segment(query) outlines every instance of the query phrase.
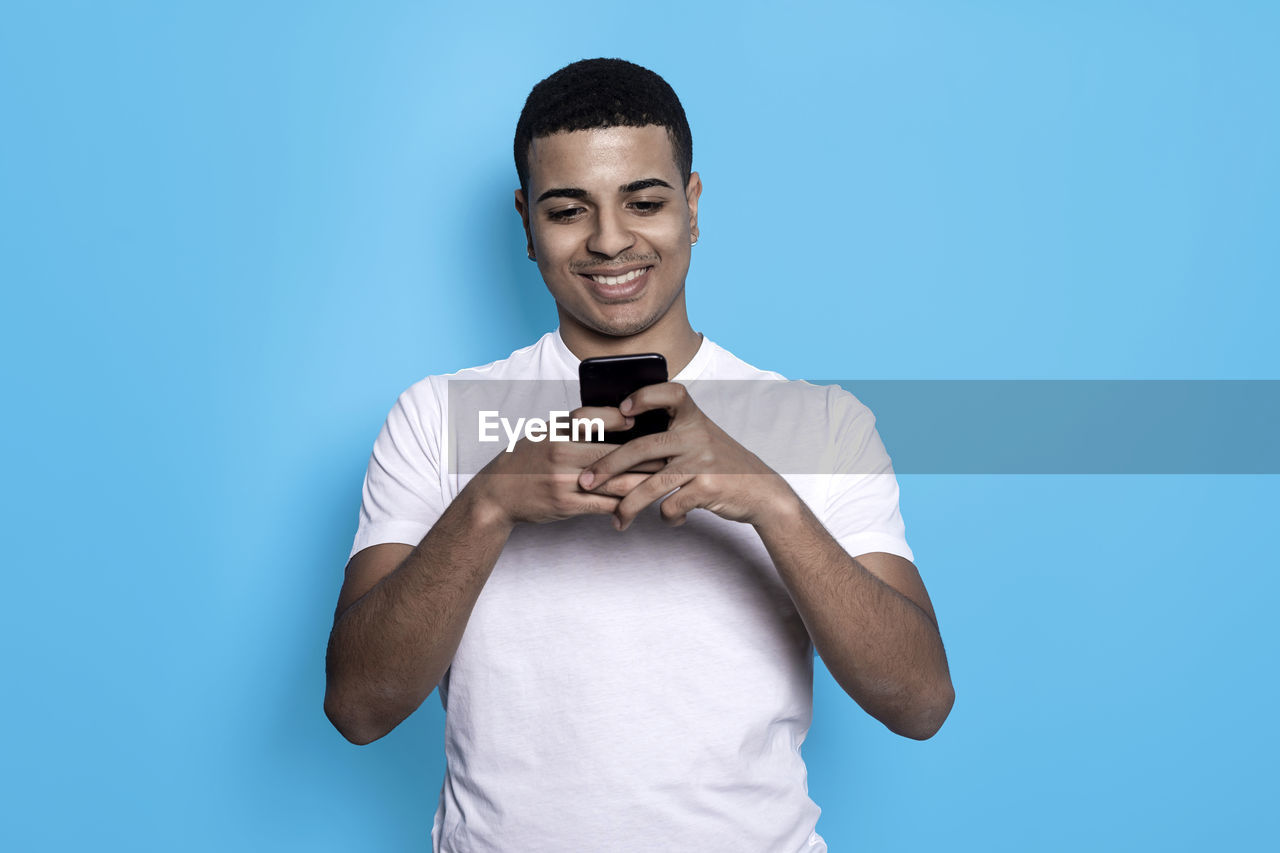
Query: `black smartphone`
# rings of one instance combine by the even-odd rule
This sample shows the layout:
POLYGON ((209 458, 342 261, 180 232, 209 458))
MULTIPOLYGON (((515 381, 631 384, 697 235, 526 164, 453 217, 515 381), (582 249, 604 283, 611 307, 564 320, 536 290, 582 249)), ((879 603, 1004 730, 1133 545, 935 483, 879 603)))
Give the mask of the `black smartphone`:
MULTIPOLYGON (((582 405, 616 407, 628 396, 640 388, 668 381, 667 362, 662 354, 646 353, 592 358, 581 361, 579 368, 580 389, 582 405)), ((633 428, 621 431, 605 431, 604 440, 611 443, 623 443, 635 438, 664 431, 668 428, 670 419, 666 410, 655 410, 637 414, 633 428)))

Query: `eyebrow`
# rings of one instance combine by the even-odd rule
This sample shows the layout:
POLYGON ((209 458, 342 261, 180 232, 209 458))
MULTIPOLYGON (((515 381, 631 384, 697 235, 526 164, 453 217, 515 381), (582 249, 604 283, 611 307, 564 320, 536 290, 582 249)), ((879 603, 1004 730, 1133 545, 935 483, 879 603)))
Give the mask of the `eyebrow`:
POLYGON ((646 178, 628 184, 620 188, 621 192, 626 193, 636 192, 645 189, 653 187, 664 187, 670 189, 674 188, 664 180, 657 178, 646 178))
MULTIPOLYGON (((537 204, 555 197, 577 199, 586 199, 590 195, 586 190, 579 188, 554 188, 546 191, 538 197, 537 204)), ((668 189, 674 189, 669 183, 659 178, 646 178, 623 185, 618 189, 621 194, 631 193, 654 187, 664 187, 668 189)))

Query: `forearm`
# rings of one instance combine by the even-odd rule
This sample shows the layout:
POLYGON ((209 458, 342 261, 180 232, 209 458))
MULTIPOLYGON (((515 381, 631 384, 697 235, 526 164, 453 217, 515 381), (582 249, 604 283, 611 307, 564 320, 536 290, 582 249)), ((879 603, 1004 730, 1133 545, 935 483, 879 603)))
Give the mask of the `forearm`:
POLYGON ((336 621, 328 645, 326 711, 347 738, 363 744, 384 736, 423 702, 450 665, 475 603, 510 534, 511 524, 465 489, 402 564, 343 612, 336 621))
POLYGON ((954 695, 940 633, 930 616, 918 605, 881 580, 847 554, 799 498, 780 502, 780 510, 766 521, 755 525, 825 665, 839 684, 865 710, 898 734, 923 740, 936 732, 949 712, 954 695))

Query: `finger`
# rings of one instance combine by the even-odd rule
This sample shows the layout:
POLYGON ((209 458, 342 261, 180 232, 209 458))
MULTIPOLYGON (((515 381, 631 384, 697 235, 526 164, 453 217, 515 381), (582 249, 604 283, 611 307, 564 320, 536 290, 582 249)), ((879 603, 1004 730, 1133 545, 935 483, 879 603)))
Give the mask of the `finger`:
POLYGON ((627 471, 640 470, 641 466, 652 467, 652 462, 659 461, 664 468, 667 460, 680 454, 682 437, 678 434, 667 431, 637 438, 615 448, 583 466, 584 470, 579 478, 580 487, 587 490, 591 489, 593 484, 602 482, 627 471))
POLYGON ((693 479, 694 475, 669 467, 662 471, 651 475, 622 499, 615 513, 619 521, 619 530, 625 530, 639 513, 658 499, 678 489, 693 479))
POLYGON ((567 503, 569 514, 574 515, 596 514, 607 515, 615 515, 620 501, 618 497, 588 493, 575 493, 567 503))
POLYGON ((569 413, 570 420, 582 422, 578 434, 586 441, 591 441, 605 431, 620 431, 631 428, 634 424, 634 418, 622 414, 617 407, 603 407, 583 406, 569 413), (599 426, 591 422, 597 419, 601 422, 599 426))
POLYGON ((698 482, 693 480, 668 496, 659 506, 660 515, 665 522, 674 527, 683 525, 687 520, 687 514, 692 510, 703 506, 703 491, 698 482))
POLYGON ((648 479, 648 475, 643 473, 632 473, 628 472, 617 476, 597 486, 591 493, 623 498, 628 494, 638 485, 648 479))
POLYGON ((645 411, 664 409, 674 418, 682 409, 696 408, 684 385, 672 381, 643 387, 634 392, 622 401, 619 408, 622 414, 632 416, 645 411))
POLYGON ((610 443, 582 442, 557 442, 549 448, 549 459, 559 470, 572 470, 575 480, 580 472, 614 450, 619 449, 622 445, 610 443))

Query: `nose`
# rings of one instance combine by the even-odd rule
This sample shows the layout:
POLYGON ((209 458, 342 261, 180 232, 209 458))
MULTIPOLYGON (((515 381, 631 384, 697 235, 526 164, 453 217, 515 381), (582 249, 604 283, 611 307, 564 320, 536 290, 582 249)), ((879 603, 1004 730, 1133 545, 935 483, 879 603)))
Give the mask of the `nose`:
POLYGON ((616 256, 635 245, 635 237, 627 225, 622 212, 610 209, 600 209, 595 217, 594 226, 587 242, 587 249, 593 253, 609 257, 616 256))

